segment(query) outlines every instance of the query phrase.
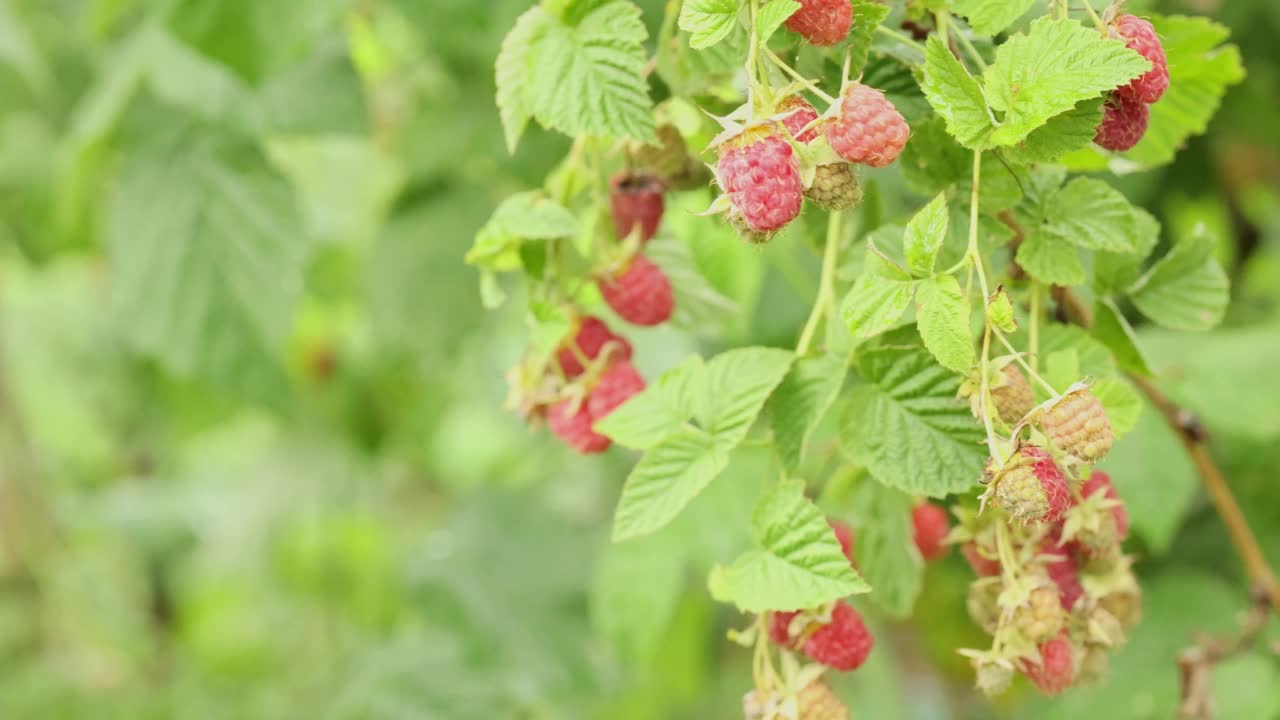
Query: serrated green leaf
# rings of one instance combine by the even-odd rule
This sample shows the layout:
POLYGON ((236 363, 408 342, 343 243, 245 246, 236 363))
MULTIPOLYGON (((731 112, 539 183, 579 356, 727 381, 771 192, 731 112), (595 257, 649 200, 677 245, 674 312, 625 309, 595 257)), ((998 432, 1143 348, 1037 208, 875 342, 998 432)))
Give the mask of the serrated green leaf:
POLYGON ((816 607, 853 594, 869 592, 871 588, 851 567, 822 512, 804 496, 804 482, 785 481, 760 501, 753 515, 752 532, 756 548, 745 553, 728 567, 718 565, 713 569, 708 583, 712 596, 721 602, 732 602, 745 612, 763 612, 773 610, 792 610, 816 607))
POLYGON ((670 433, 645 453, 629 475, 624 486, 614 518, 612 537, 617 542, 649 534, 668 524, 727 466, 731 448, 721 446, 711 434, 697 428, 685 426, 670 433))
POLYGON ((1017 325, 1009 293, 1002 287, 994 294, 994 298, 987 301, 987 315, 993 326, 1007 333, 1016 331, 1017 325))
POLYGON ((532 114, 533 110, 525 95, 533 69, 534 48, 543 32, 549 27, 552 21, 543 8, 534 6, 522 14, 504 40, 496 62, 496 100, 499 109, 508 151, 513 153, 532 114))
POLYGON ((1137 230, 1134 208, 1122 194, 1104 181, 1090 178, 1076 178, 1048 198, 1045 209, 1047 223, 1043 230, 1081 248, 1123 253, 1135 252, 1134 240, 1137 230))
POLYGON ((1003 31, 1029 10, 1035 0, 955 0, 953 5, 955 12, 967 18, 975 32, 982 35, 993 36, 1003 31))
POLYGON ((1126 435, 1135 427, 1143 406, 1142 398, 1136 389, 1126 381, 1117 377, 1099 379, 1091 388, 1092 392, 1102 403, 1117 439, 1126 435))
POLYGON ((793 352, 759 347, 733 349, 716 356, 707 364, 706 411, 699 416, 705 427, 716 436, 717 441, 733 447, 745 436, 770 394, 784 378, 794 358, 793 352))
POLYGON ((645 390, 628 400, 604 418, 594 424, 594 430, 609 437, 615 442, 634 449, 648 449, 657 444, 663 437, 694 417, 700 410, 699 405, 704 402, 706 379, 706 367, 700 355, 690 355, 678 366, 668 371, 647 386, 645 390))
POLYGON ((912 498, 904 492, 873 482, 864 482, 858 487, 854 500, 854 511, 858 529, 855 550, 858 566, 874 590, 869 598, 891 616, 899 619, 908 617, 923 586, 924 562, 915 546, 912 519, 912 498))
MULTIPOLYGON (((1046 357, 1053 353, 1063 350, 1071 350, 1075 352, 1078 364, 1075 380, 1085 377, 1105 377, 1115 374, 1116 368, 1113 356, 1107 347, 1077 326, 1053 323, 1043 326, 1039 343, 1039 354, 1046 357)), ((1016 346, 1023 347, 1026 340, 1024 331, 1020 331, 1016 346)))
POLYGON ((842 303, 842 316, 851 333, 856 337, 865 338, 881 333, 896 325, 909 306, 915 291, 915 284, 906 273, 892 263, 876 250, 874 243, 869 243, 863 271, 842 303))
POLYGON ((1114 253, 1100 252, 1095 254, 1094 267, 1094 283, 1097 293, 1105 295, 1122 293, 1138 279, 1141 273, 1143 263, 1158 243, 1160 231, 1160 224, 1149 212, 1140 208, 1134 208, 1135 233, 1133 237, 1134 253, 1114 253))
POLYGON ((841 439, 846 450, 882 483, 909 492, 938 497, 967 490, 977 482, 986 455, 982 445, 983 434, 980 426, 974 422, 966 404, 956 400, 961 377, 939 365, 923 347, 895 346, 861 351, 857 370, 865 382, 852 387, 841 425, 841 439))
POLYGON ((940 275, 920 282, 916 296, 917 318, 919 331, 925 345, 943 366, 958 372, 967 371, 973 363, 974 352, 969 319, 970 311, 968 300, 955 277, 948 275, 940 275))
POLYGON ((671 284, 675 298, 675 308, 670 322, 676 327, 696 332, 712 333, 720 330, 725 322, 741 312, 737 304, 714 289, 698 269, 696 261, 688 246, 680 240, 666 233, 661 233, 645 245, 646 256, 661 268, 671 284))
POLYGON ((465 258, 466 263, 492 270, 508 270, 520 267, 518 252, 522 240, 568 238, 578 233, 577 219, 567 210, 537 191, 514 194, 505 199, 494 212, 489 221, 477 232, 472 246, 465 258))
POLYGON ((1096 98, 1078 103, 1075 108, 1052 118, 1044 125, 1034 130, 1021 141, 1002 149, 1008 162, 1022 165, 1053 162, 1067 154, 1090 146, 1095 136, 1096 130, 1102 119, 1104 98, 1096 98))
POLYGON ((889 13, 889 7, 873 0, 852 0, 853 14, 852 28, 847 43, 846 52, 850 62, 850 75, 854 77, 860 76, 866 66, 876 29, 889 13))
POLYGON ((647 35, 638 7, 626 0, 613 0, 591 11, 575 26, 553 23, 544 28, 533 47, 531 63, 538 69, 528 79, 525 96, 528 107, 543 125, 572 136, 587 135, 630 138, 650 142, 654 134, 654 118, 644 73, 646 52, 643 44, 647 35))
POLYGON ((1014 35, 997 49, 995 59, 984 74, 986 97, 990 107, 1004 114, 1003 123, 990 136, 990 143, 997 145, 1013 145, 1054 117, 1072 110, 1078 103, 1125 84, 1150 68, 1150 63, 1118 40, 1106 38, 1075 20, 1043 17, 1032 23, 1028 32, 1014 35))
POLYGON ((996 122, 992 116, 982 88, 936 35, 928 39, 923 81, 920 86, 926 98, 937 114, 944 119, 949 133, 963 146, 972 149, 984 149, 990 146, 992 137, 996 130, 996 122))
POLYGON ((1019 265, 1032 277, 1044 283, 1068 286, 1077 285, 1085 281, 1086 275, 1076 247, 1057 235, 1048 233, 1038 228, 1029 233, 1017 250, 1016 258, 1019 265))
POLYGON ((908 270, 917 277, 927 277, 932 275, 938 252, 947 236, 949 218, 945 194, 940 193, 928 204, 914 215, 907 224, 904 237, 904 252, 908 270))
POLYGON ((801 5, 794 0, 772 0, 758 9, 755 19, 755 25, 756 35, 759 43, 766 43, 790 16, 800 9, 801 5))
POLYGON ((1082 379, 1079 353, 1076 348, 1068 347, 1044 353, 1044 363, 1043 378, 1060 393, 1064 392, 1071 386, 1082 379))
POLYGON ((774 442, 787 473, 794 473, 803 461, 810 435, 834 402, 844 382, 848 369, 845 360, 829 355, 799 358, 770 398, 766 407, 774 434, 774 442))
POLYGON ((1167 328, 1187 331, 1211 329, 1221 321, 1229 301, 1229 280, 1213 255, 1217 239, 1201 227, 1197 232, 1177 244, 1148 270, 1130 289, 1130 296, 1136 306, 1146 317, 1167 328))
POLYGON ((681 9, 679 20, 679 27, 690 34, 690 47, 697 49, 708 48, 720 42, 732 32, 738 23, 739 4, 738 0, 687 0, 681 9))
POLYGON ((1106 345, 1114 354, 1117 365, 1122 369, 1148 376, 1152 374, 1145 356, 1137 343, 1136 334, 1128 321, 1110 299, 1103 299, 1095 304, 1095 320, 1090 329, 1092 335, 1106 345))

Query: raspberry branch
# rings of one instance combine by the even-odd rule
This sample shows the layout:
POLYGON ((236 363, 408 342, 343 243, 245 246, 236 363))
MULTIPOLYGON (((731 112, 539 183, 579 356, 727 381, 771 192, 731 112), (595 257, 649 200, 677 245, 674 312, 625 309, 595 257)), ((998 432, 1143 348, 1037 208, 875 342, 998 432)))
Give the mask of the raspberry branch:
POLYGON ((842 224, 842 212, 832 211, 829 215, 828 225, 818 293, 813 307, 797 344, 796 355, 801 358, 808 353, 819 323, 833 302, 835 268, 837 264, 842 224))

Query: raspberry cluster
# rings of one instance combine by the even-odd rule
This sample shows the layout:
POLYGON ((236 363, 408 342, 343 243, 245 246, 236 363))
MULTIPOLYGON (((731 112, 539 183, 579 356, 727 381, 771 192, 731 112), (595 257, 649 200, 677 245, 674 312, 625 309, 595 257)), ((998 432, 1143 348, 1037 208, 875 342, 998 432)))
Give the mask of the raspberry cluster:
POLYGON ((1151 63, 1152 68, 1128 84, 1111 92, 1105 103, 1103 120, 1097 129, 1094 141, 1103 148, 1117 152, 1131 149, 1143 138, 1149 124, 1149 105, 1158 102, 1169 86, 1170 80, 1167 58, 1159 37, 1150 21, 1128 14, 1120 14, 1111 21, 1109 30, 1112 37, 1124 41, 1127 47, 1139 53, 1151 63))

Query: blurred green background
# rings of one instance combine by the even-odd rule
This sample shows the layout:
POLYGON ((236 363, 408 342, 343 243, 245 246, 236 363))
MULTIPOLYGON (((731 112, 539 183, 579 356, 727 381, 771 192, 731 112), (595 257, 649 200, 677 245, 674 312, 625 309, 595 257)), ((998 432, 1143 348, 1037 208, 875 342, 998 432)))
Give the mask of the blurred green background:
MULTIPOLYGON (((632 458, 625 450, 584 460, 504 410, 504 372, 521 354, 526 337, 518 286, 502 310, 482 310, 476 274, 461 263, 474 233, 505 194, 539 185, 569 142, 535 129, 509 157, 493 102, 493 59, 523 0, 0 0, 0 719, 208 719, 733 718, 750 680, 748 653, 724 638, 744 618, 706 597, 705 571, 738 551, 767 453, 747 449, 677 524, 679 543, 606 549, 607 521, 632 458)), ((1207 135, 1193 140, 1172 166, 1117 181, 1176 237, 1202 224, 1219 234, 1234 293, 1227 323, 1205 336, 1139 329, 1165 388, 1204 416, 1214 448, 1273 561, 1280 555, 1280 148, 1280 3, 1269 0, 1131 2, 1131 9, 1211 15, 1231 27, 1250 76, 1230 93, 1207 135)), ((837 685, 859 717, 885 720, 1010 717, 1172 718, 1176 695, 1175 651, 1201 630, 1229 632, 1248 598, 1241 570, 1174 437, 1149 409, 1106 464, 1132 507, 1147 615, 1104 686, 1043 703, 1022 688, 994 707, 971 695, 969 670, 953 649, 983 642, 963 611, 968 572, 956 556, 933 567, 911 623, 872 618, 879 644, 870 665, 837 685)), ((803 241, 747 250, 720 233, 696 243, 699 268, 741 311, 701 334, 669 329, 633 333, 639 367, 652 379, 690 352, 746 343, 790 345, 817 288, 817 258, 803 241)), ((1275 657, 1259 650, 1221 666, 1215 674, 1221 718, 1280 718, 1280 677, 1275 657)), ((873 181, 891 215, 919 205, 889 170, 873 181)), ((663 2, 642 0, 651 34, 660 26, 663 2)))

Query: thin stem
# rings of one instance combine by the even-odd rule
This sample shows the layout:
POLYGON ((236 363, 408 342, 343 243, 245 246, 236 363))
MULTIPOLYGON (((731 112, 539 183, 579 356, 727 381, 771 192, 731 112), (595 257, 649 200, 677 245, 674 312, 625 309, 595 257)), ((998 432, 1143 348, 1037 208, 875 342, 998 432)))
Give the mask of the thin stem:
POLYGON ((982 57, 965 33, 961 31, 958 31, 953 34, 959 41, 961 45, 982 72, 987 71, 987 65, 982 57))
POLYGON ((819 323, 830 305, 833 292, 835 268, 837 264, 842 215, 840 211, 832 211, 829 216, 818 295, 798 342, 796 350, 796 356, 805 356, 810 348, 819 323))
POLYGON ((1041 306, 1041 288, 1038 281, 1032 280, 1030 284, 1031 297, 1029 311, 1030 316, 1029 323, 1029 342, 1030 348, 1032 371, 1038 370, 1038 356, 1039 334, 1042 311, 1041 306))
POLYGON ((1082 3, 1086 11, 1093 21, 1098 30, 1104 35, 1108 35, 1108 30, 1105 24, 1097 14, 1091 4, 1091 0, 1083 0, 1082 3))
POLYGON ((797 71, 780 58, 770 49, 767 46, 762 48, 764 55, 770 59, 778 68, 801 84, 809 90, 828 102, 833 104, 837 102, 835 98, 825 92, 811 81, 805 78, 797 71))
POLYGON ((914 39, 898 31, 883 25, 877 25, 876 31, 886 36, 896 40, 916 49, 923 54, 926 47, 914 39))
POLYGON ((1049 394, 1052 397, 1057 397, 1058 393, 1053 387, 1036 372, 1036 370, 1023 359, 1022 354, 1017 351, 1003 333, 996 330, 995 335, 996 337, 1012 355, 1015 361, 1019 363, 1028 373, 1032 379, 1039 383, 1049 394))
POLYGON ((979 368, 981 379, 981 411, 989 450, 998 467, 1003 467, 1003 459, 999 453, 990 411, 990 392, 988 372, 992 324, 987 309, 987 300, 989 292, 984 265, 978 246, 978 221, 981 166, 981 151, 975 151, 974 155, 968 244, 966 254, 971 260, 978 277, 984 311, 984 328, 981 359, 979 368))

